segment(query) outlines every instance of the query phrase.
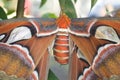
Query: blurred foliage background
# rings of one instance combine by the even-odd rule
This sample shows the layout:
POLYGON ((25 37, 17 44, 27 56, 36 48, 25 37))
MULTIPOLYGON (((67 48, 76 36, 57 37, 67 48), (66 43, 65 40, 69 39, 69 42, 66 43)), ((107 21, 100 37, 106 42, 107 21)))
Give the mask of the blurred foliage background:
MULTIPOLYGON (((24 1, 24 0, 0 0, 0 18, 1 20, 15 18, 23 17, 28 18, 41 18, 39 17, 46 18, 55 18, 59 17, 61 11, 65 13, 71 18, 89 17, 93 16, 98 17, 102 17, 106 15, 107 13, 115 10, 120 8, 120 0, 26 0, 24 6, 22 6, 18 7, 18 4, 20 5, 24 4, 21 2, 24 1), (22 13, 23 11, 24 15, 20 16, 16 16, 21 14, 18 13, 22 13), (19 1, 19 3, 17 2, 19 1), (23 10, 24 8, 24 12, 23 10)), ((61 65, 56 63, 52 57, 52 61, 50 65, 50 69, 49 73, 48 80, 67 80, 68 74, 67 76, 68 70, 68 65, 61 65)))

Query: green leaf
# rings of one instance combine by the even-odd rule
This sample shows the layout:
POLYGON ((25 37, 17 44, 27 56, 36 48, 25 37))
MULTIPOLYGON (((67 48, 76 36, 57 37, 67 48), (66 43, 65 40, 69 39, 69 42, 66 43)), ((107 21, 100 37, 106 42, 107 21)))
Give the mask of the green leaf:
POLYGON ((75 4, 77 1, 78 0, 74 0, 75 4))
POLYGON ((92 8, 95 4, 96 4, 97 0, 91 0, 91 10, 92 8))
POLYGON ((15 12, 15 10, 11 9, 9 11, 8 9, 7 15, 9 15, 15 12))
POLYGON ((42 18, 57 18, 57 16, 53 13, 47 13, 43 15, 42 18))
POLYGON ((4 8, 0 7, 0 18, 3 19, 7 19, 7 15, 3 9, 4 8))
POLYGON ((61 12, 66 14, 68 17, 72 18, 76 18, 77 17, 75 9, 73 4, 71 0, 59 0, 60 5, 61 9, 61 12))
POLYGON ((50 70, 49 69, 48 80, 59 80, 54 73, 50 70))
POLYGON ((46 0, 41 0, 40 8, 41 7, 48 1, 46 0))

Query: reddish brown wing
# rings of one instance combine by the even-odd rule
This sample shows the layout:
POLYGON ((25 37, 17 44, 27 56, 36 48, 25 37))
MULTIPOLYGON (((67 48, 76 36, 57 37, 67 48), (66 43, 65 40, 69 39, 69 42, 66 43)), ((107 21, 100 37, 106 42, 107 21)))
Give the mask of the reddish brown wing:
POLYGON ((37 69, 39 72, 39 80, 47 80, 48 77, 49 65, 50 60, 49 62, 50 58, 50 54, 48 52, 48 50, 47 50, 42 58, 39 63, 37 67, 37 69))
POLYGON ((119 33, 120 19, 114 18, 113 19, 107 18, 109 19, 103 18, 99 18, 101 19, 85 19, 85 23, 84 21, 83 23, 84 19, 73 19, 71 24, 70 31, 70 36, 75 43, 79 48, 83 54, 86 58, 92 69, 100 78, 101 79, 108 78, 106 79, 111 78, 115 75, 115 76, 119 77, 120 74, 119 67, 120 66, 118 61, 119 51, 119 33), (107 39, 111 37, 113 39, 107 39), (104 29, 102 28, 105 27, 104 29))
POLYGON ((70 59, 69 68, 69 80, 77 80, 78 78, 78 76, 82 76, 83 74, 84 69, 89 67, 89 65, 84 59, 78 58, 77 53, 77 52, 78 51, 74 50, 71 55, 70 59))
POLYGON ((18 20, 9 20, 0 22, 0 42, 1 40, 0 47, 0 51, 1 49, 0 56, 0 71, 4 71, 7 75, 15 75, 19 78, 25 78, 25 79, 31 74, 38 64, 40 60, 46 51, 48 46, 50 45, 55 37, 56 29, 57 29, 54 21, 55 21, 54 19, 48 20, 50 19, 44 20, 46 19, 41 20, 43 19, 22 19, 18 20))

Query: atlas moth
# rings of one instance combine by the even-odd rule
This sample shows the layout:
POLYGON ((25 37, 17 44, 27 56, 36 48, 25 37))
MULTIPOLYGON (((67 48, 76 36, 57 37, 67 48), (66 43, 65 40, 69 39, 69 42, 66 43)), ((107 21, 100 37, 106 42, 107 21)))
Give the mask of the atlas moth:
POLYGON ((2 21, 0 21, 0 73, 3 74, 7 75, 9 77, 14 77, 18 79, 33 80, 47 79, 46 78, 45 76, 48 69, 47 65, 48 61, 49 53, 47 48, 55 39, 54 47, 53 45, 54 56, 56 61, 61 64, 65 64, 69 63, 69 70, 70 68, 69 76, 69 80, 101 80, 115 78, 119 78, 120 73, 119 69, 120 65, 119 59, 120 59, 119 54, 120 50, 119 37, 119 33, 120 19, 115 17, 111 18, 110 17, 98 18, 80 18, 70 19, 66 14, 62 13, 58 19, 44 19, 40 18, 24 19, 14 19, 2 21), (71 45, 70 44, 70 39, 74 44, 74 45, 78 47, 78 48, 73 48, 73 50, 70 50, 71 45), (77 55, 78 51, 79 48, 84 56, 79 58, 77 55), (37 69, 38 73, 36 71, 37 69))

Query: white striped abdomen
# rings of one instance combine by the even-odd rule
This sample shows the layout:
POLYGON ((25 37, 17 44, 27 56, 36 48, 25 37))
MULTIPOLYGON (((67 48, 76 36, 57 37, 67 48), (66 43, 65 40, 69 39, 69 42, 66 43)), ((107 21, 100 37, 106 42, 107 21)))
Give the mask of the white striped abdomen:
POLYGON ((54 47, 54 54, 56 61, 60 63, 61 64, 67 64, 68 63, 69 55, 69 40, 68 29, 70 25, 71 21, 69 17, 63 13, 62 12, 60 16, 56 21, 56 26, 58 27, 58 31, 55 42, 54 47))
POLYGON ((68 63, 69 53, 69 36, 67 32, 58 32, 56 38, 54 46, 54 52, 55 60, 61 64, 67 64, 68 63))

